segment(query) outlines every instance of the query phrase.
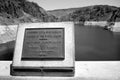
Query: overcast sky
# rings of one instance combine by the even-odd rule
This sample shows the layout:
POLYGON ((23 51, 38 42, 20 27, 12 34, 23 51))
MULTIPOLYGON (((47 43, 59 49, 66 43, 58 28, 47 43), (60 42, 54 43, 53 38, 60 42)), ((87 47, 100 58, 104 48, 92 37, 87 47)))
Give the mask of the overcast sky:
POLYGON ((40 6, 41 7, 45 9, 46 10, 48 10, 61 9, 68 8, 81 7, 93 5, 102 5, 100 4, 105 5, 110 5, 120 7, 120 0, 29 0, 27 1, 32 1, 38 3, 40 6))

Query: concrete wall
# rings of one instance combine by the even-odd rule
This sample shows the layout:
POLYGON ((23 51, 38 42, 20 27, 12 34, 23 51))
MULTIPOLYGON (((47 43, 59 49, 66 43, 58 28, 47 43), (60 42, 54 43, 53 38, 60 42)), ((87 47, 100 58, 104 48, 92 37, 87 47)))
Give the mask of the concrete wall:
POLYGON ((33 76, 35 77, 29 76, 24 77, 22 76, 11 76, 10 73, 10 64, 13 62, 9 61, 0 61, 0 80, 50 80, 48 79, 53 80, 120 80, 120 61, 76 61, 75 64, 75 76, 71 77, 43 77, 37 76, 38 77, 33 76))

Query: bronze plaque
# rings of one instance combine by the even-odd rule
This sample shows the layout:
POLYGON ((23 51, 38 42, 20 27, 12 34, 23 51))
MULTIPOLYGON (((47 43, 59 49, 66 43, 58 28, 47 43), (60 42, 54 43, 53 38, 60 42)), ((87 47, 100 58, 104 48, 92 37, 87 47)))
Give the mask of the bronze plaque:
POLYGON ((47 60, 63 60, 64 58, 64 28, 27 28, 25 31, 23 46, 22 55, 22 60, 42 60, 40 59, 47 60))

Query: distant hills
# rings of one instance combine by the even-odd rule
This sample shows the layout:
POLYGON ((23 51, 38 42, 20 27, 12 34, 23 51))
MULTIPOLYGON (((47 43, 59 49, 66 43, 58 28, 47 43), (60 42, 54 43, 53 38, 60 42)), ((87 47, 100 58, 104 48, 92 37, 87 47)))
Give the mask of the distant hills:
POLYGON ((95 6, 90 6, 78 8, 63 9, 48 11, 48 13, 53 15, 57 17, 58 19, 58 21, 120 21, 120 8, 118 7, 106 5, 93 5, 95 6))
POLYGON ((55 10, 47 11, 41 7, 36 3, 27 1, 28 0, 0 0, 0 24, 6 25, 13 24, 23 23, 30 22, 47 22, 64 21, 120 21, 120 8, 118 7, 106 5, 96 5, 84 7, 76 8, 65 9, 61 9, 55 10))

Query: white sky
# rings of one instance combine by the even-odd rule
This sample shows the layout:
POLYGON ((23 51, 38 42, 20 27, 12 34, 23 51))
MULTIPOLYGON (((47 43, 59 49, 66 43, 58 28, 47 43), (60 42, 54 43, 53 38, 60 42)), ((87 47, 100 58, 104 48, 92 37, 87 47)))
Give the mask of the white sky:
POLYGON ((120 0, 29 0, 27 1, 32 1, 38 3, 38 5, 46 10, 62 9, 66 8, 70 8, 81 7, 93 5, 110 5, 120 7, 120 0))

